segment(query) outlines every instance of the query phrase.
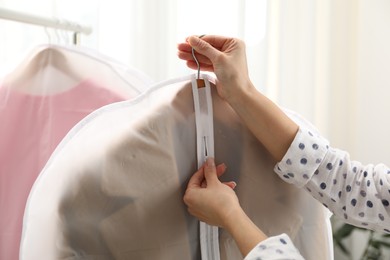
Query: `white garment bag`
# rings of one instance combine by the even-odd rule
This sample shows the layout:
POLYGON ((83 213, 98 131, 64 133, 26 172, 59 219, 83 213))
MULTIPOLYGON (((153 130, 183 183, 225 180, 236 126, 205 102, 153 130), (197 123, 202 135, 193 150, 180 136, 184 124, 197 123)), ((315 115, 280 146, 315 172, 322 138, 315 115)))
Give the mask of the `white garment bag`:
POLYGON ((69 90, 84 81, 88 80, 92 80, 107 89, 121 96, 131 98, 143 91, 152 84, 152 80, 139 70, 129 68, 111 58, 89 48, 51 44, 46 44, 35 47, 15 68, 11 68, 10 72, 6 74, 2 80, 1 84, 10 88, 10 91, 15 90, 28 94, 41 95, 51 95, 69 90))
POLYGON ((150 86, 151 80, 138 70, 128 68, 96 52, 85 48, 55 45, 42 45, 35 48, 16 66, 0 79, 0 210, 0 259, 19 259, 18 255, 22 229, 22 220, 27 198, 34 181, 46 163, 55 148, 70 129, 91 112, 105 105, 120 101, 132 99, 150 86))
MULTIPOLYGON (((195 74, 187 77, 159 83, 135 99, 106 106, 96 111, 73 128, 55 151, 34 185, 29 197, 25 213, 22 243, 20 251, 21 259, 170 259, 201 259, 199 222, 188 213, 182 199, 189 179, 198 168, 197 157, 197 135, 192 85, 195 74)), ((221 179, 238 182, 236 190, 242 206, 251 219, 268 235, 288 233, 306 259, 328 260, 332 258, 331 234, 328 229, 329 217, 325 208, 304 191, 284 182, 272 171, 275 163, 270 155, 245 126, 229 105, 218 96, 212 83, 211 92, 213 108, 214 150, 216 163, 226 163, 227 171, 221 179)), ((243 259, 234 241, 226 231, 219 229, 219 257, 224 260, 243 259)), ((294 113, 287 113, 294 119, 302 122, 294 113)), ((214 82, 213 78, 203 75, 204 80, 214 82)))

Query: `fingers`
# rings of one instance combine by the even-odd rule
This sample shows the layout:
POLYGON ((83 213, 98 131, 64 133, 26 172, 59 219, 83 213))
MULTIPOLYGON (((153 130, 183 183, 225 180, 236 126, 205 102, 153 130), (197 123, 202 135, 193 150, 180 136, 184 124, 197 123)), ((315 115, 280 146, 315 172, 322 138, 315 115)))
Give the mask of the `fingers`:
POLYGON ((189 42, 191 37, 194 37, 202 40, 208 43, 214 48, 218 50, 222 50, 228 42, 234 41, 234 38, 224 37, 226 36, 212 35, 204 35, 203 37, 199 38, 199 36, 193 36, 187 37, 186 42, 189 42))
POLYGON ((237 185, 236 182, 232 181, 228 182, 224 182, 222 183, 234 190, 237 185))
POLYGON ((194 36, 190 36, 188 39, 188 43, 192 46, 191 47, 195 49, 195 51, 205 56, 210 59, 211 62, 213 63, 220 54, 220 51, 215 48, 207 42, 204 40, 198 37, 194 36))
POLYGON ((210 65, 215 62, 218 57, 224 52, 228 50, 230 45, 230 47, 240 43, 237 39, 222 36, 210 35, 206 35, 201 38, 197 36, 191 36, 187 38, 185 43, 181 43, 177 45, 179 58, 188 61, 193 60, 192 53, 192 48, 194 48, 197 53, 196 57, 200 63, 204 63, 210 65))
POLYGON ((179 51, 184 51, 182 52, 190 53, 192 49, 192 47, 190 43, 189 44, 189 39, 192 37, 199 39, 208 43, 214 48, 218 50, 222 50, 228 42, 234 41, 234 39, 221 36, 210 35, 206 35, 201 38, 197 36, 193 36, 187 37, 185 42, 177 44, 177 47, 179 51))
MULTIPOLYGON (((225 164, 223 163, 221 164, 220 164, 216 167, 217 175, 218 178, 222 176, 226 171, 227 168, 225 164)), ((207 183, 205 179, 204 178, 201 184, 201 187, 204 188, 206 188, 207 187, 207 183)))
MULTIPOLYGON (((200 69, 203 71, 208 71, 213 72, 214 70, 213 66, 211 64, 210 66, 206 65, 200 64, 200 69)), ((191 61, 187 61, 187 66, 192 69, 197 70, 197 65, 194 61, 190 60, 191 61)))
POLYGON ((192 49, 192 47, 187 43, 189 42, 183 42, 185 43, 181 43, 177 44, 177 48, 179 52, 187 53, 191 53, 192 49))
POLYGON ((190 179, 188 183, 187 189, 193 188, 197 188, 201 187, 201 185, 204 180, 204 167, 201 167, 198 171, 194 173, 192 177, 190 179))
MULTIPOLYGON (((186 42, 187 43, 181 43, 177 45, 178 51, 178 55, 180 59, 187 60, 193 60, 192 52, 192 48, 190 44, 186 42)), ((211 64, 211 62, 206 56, 202 55, 199 53, 195 53, 197 60, 204 63, 211 64)))
POLYGON ((223 163, 221 164, 219 164, 216 168, 217 176, 218 178, 222 176, 226 171, 227 168, 225 164, 223 163))
MULTIPOLYGON (((178 44, 178 50, 177 54, 180 59, 187 61, 193 61, 193 64, 196 66, 193 55, 192 54, 192 47, 187 43, 181 43, 183 44, 178 44)), ((195 53, 196 58, 202 67, 203 66, 212 66, 212 61, 211 63, 210 59, 203 55, 198 53, 195 53)))
POLYGON ((212 185, 220 182, 217 175, 217 170, 215 164, 214 158, 212 157, 208 157, 204 166, 204 178, 206 179, 208 187, 210 185, 212 185))

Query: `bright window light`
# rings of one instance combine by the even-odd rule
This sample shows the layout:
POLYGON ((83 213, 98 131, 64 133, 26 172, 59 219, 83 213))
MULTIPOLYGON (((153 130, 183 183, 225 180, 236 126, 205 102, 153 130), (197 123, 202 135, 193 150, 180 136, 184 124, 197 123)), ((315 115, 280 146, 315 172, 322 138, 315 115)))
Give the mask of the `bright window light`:
POLYGON ((260 43, 264 39, 266 31, 266 27, 267 5, 267 0, 245 0, 245 36, 244 38, 248 46, 249 45, 255 45, 260 43))
POLYGON ((200 0, 196 1, 177 1, 177 33, 178 41, 181 41, 188 36, 192 35, 213 34, 231 36, 238 36, 239 26, 239 9, 241 0, 200 0))

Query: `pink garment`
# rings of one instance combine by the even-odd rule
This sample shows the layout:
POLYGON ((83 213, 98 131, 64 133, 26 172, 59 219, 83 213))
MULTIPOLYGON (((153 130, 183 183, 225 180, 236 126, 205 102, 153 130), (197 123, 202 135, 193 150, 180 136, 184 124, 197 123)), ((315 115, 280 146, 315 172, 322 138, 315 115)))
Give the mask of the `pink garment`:
POLYGON ((19 259, 19 250, 22 228, 22 221, 26 203, 31 187, 57 145, 72 127, 88 114, 98 108, 108 104, 126 99, 91 80, 85 80, 78 85, 64 92, 48 96, 25 94, 4 86, 0 88, 0 210, 0 260, 10 260, 19 259))

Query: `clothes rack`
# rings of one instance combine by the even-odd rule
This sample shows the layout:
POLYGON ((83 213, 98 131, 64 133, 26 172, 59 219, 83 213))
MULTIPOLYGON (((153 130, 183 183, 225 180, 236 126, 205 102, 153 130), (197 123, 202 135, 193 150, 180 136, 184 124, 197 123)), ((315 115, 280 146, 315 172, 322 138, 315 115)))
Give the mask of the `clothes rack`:
POLYGON ((13 21, 41 26, 46 27, 70 31, 74 32, 73 37, 73 44, 79 44, 80 34, 82 33, 88 35, 92 32, 92 28, 89 26, 83 25, 73 22, 65 20, 40 16, 26 13, 12 10, 3 8, 0 8, 0 19, 10 20, 13 21))

